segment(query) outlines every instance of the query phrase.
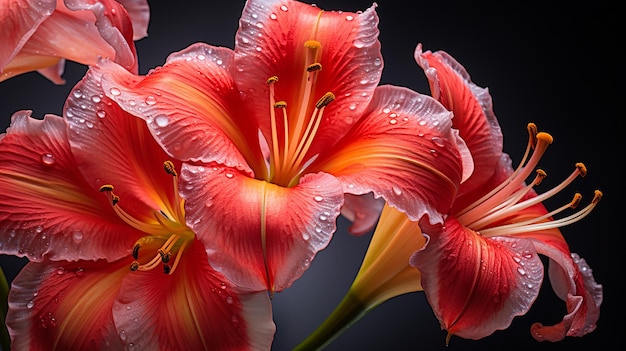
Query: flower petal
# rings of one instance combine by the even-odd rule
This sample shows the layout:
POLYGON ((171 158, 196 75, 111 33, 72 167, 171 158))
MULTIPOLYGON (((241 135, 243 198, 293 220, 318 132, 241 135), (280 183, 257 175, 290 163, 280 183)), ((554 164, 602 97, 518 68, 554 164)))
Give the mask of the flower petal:
POLYGON ((201 243, 196 240, 186 250, 176 270, 169 275, 165 275, 161 270, 153 270, 145 272, 133 272, 125 279, 118 299, 113 307, 115 324, 126 347, 133 346, 139 349, 156 350, 269 350, 274 336, 275 326, 272 317, 271 305, 267 293, 239 294, 236 288, 221 275, 209 266, 206 253, 201 243))
MULTIPOLYGON (((172 176, 164 172, 163 165, 170 158, 153 138, 144 121, 124 111, 104 94, 99 84, 101 78, 99 70, 90 69, 82 80, 74 88, 66 101, 64 112, 69 125, 68 134, 71 146, 81 172, 94 190, 99 190, 102 185, 109 184, 114 186, 116 195, 120 197, 120 205, 130 214, 146 222, 155 222, 154 211, 162 211, 168 215, 174 212, 170 207, 177 202, 172 176)), ((180 164, 176 161, 175 167, 180 170, 180 164)))
POLYGON ((38 261, 47 256, 53 259, 65 259, 69 260, 105 258, 114 259, 127 254, 138 234, 116 216, 106 198, 87 184, 80 173, 67 141, 65 120, 58 116, 48 115, 42 120, 31 118, 30 110, 14 113, 11 125, 0 138, 0 186, 3 190, 0 195, 0 252, 26 257, 38 261))
POLYGON ((186 201, 187 219, 188 224, 205 244, 212 265, 237 285, 256 290, 280 291, 288 287, 308 268, 316 253, 327 246, 336 228, 336 220, 343 202, 343 194, 340 183, 333 176, 322 173, 305 175, 296 187, 286 188, 244 176, 233 169, 184 165, 181 178, 181 194, 186 201))
POLYGON ((353 235, 359 236, 364 234, 374 228, 378 220, 385 203, 384 199, 380 198, 375 198, 372 193, 361 195, 344 194, 344 204, 341 210, 341 214, 350 221, 353 223, 347 230, 353 235))
POLYGON ((7 326, 12 339, 12 349, 20 350, 122 350, 121 344, 114 327, 111 307, 118 292, 122 277, 129 273, 128 264, 123 260, 113 262, 97 261, 84 261, 64 264, 48 262, 40 263, 28 263, 14 280, 9 295, 9 310, 7 314, 7 326))
POLYGON ((383 66, 378 37, 378 17, 375 11, 376 5, 358 13, 335 11, 325 11, 316 6, 296 1, 263 0, 247 2, 242 14, 235 42, 235 48, 237 67, 243 68, 235 72, 238 85, 241 91, 246 93, 247 102, 257 114, 257 118, 265 135, 270 135, 270 120, 267 116, 269 102, 266 81, 269 77, 276 76, 280 79, 276 85, 276 98, 287 102, 289 111, 289 125, 296 125, 296 120, 310 115, 317 101, 327 92, 332 92, 337 98, 333 103, 327 106, 322 123, 311 148, 310 154, 315 154, 333 144, 345 134, 353 122, 360 118, 380 80, 383 66), (315 40, 322 46, 316 61, 323 67, 316 76, 311 96, 307 94, 307 56, 312 52, 304 46, 307 40, 315 40))
POLYGON ((433 97, 439 101, 454 114, 453 127, 459 130, 461 137, 465 140, 474 160, 475 167, 471 178, 462 184, 459 195, 469 192, 484 183, 492 174, 499 161, 503 146, 502 132, 492 108, 492 100, 488 90, 480 87, 473 83, 465 68, 446 52, 440 51, 433 53, 429 51, 423 52, 420 43, 415 50, 415 58, 417 62, 424 70, 429 82, 433 97))
POLYGON ((103 62, 98 69, 103 74, 102 85, 105 93, 127 111, 147 121, 148 125, 163 147, 176 159, 223 163, 250 173, 246 160, 262 159, 260 147, 251 151, 249 140, 258 140, 258 128, 254 120, 249 120, 247 116, 253 116, 239 100, 239 93, 229 71, 233 69, 232 53, 230 49, 213 47, 199 43, 191 46, 182 51, 170 55, 165 65, 144 77, 133 76, 111 63, 103 62))
POLYGON ((150 9, 149 5, 146 0, 118 0, 119 4, 120 2, 126 10, 131 20, 133 27, 133 40, 137 41, 144 38, 148 36, 147 32, 150 18, 150 9))
POLYGON ((522 315, 527 312, 538 295, 543 279, 543 265, 530 240, 507 237, 485 238, 464 227, 453 218, 449 217, 440 232, 427 233, 428 243, 411 257, 410 263, 422 272, 422 284, 428 300, 443 328, 452 334, 471 339, 479 339, 491 334, 496 330, 507 328, 515 316, 522 315))
POLYGON ((56 0, 44 0, 36 2, 28 0, 12 0, 8 1, 3 1, 3 4, 0 8, 0 32, 3 33, 2 44, 2 50, 0 50, 0 81, 6 79, 4 69, 7 64, 12 60, 37 29, 39 25, 53 13, 56 7, 56 0))
POLYGON ((464 154, 461 150, 466 147, 463 142, 452 128, 451 115, 440 103, 428 96, 419 94, 406 88, 387 86, 381 86, 377 90, 365 116, 354 127, 334 148, 332 157, 321 156, 311 167, 336 175, 343 184, 345 192, 358 195, 373 191, 376 197, 382 197, 392 206, 406 212, 411 220, 419 220, 424 214, 428 214, 432 223, 443 221, 441 213, 446 213, 456 194, 458 185, 463 177, 464 154))

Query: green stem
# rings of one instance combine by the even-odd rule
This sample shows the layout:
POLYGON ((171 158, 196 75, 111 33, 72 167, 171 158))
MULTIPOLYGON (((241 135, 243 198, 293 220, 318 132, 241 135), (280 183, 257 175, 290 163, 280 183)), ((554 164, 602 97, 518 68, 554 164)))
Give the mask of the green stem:
POLYGON ((373 308, 364 305, 350 290, 344 297, 340 303, 319 327, 302 342, 291 351, 306 351, 321 350, 329 344, 344 331, 356 322, 373 308))
POLYGON ((6 329, 5 319, 8 309, 8 297, 9 287, 8 282, 4 273, 0 267, 0 323, 1 321, 0 330, 0 342, 1 350, 10 350, 10 339, 7 328, 6 329))

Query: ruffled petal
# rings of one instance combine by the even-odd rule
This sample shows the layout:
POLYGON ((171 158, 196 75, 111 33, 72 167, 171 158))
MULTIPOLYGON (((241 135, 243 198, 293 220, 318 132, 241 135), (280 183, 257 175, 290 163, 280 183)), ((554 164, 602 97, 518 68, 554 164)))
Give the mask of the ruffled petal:
POLYGON ((340 213, 353 224, 347 230, 353 235, 360 236, 372 230, 378 221, 380 215, 385 203, 384 199, 374 197, 373 193, 367 193, 369 194, 360 195, 344 194, 344 204, 340 213))
POLYGON ((71 263, 28 263, 14 280, 9 294, 7 320, 7 326, 12 339, 12 350, 123 350, 119 337, 114 327, 111 307, 117 295, 123 276, 129 273, 127 261, 122 260, 113 262, 97 261, 83 261, 71 263))
POLYGON ((147 0, 119 0, 118 2, 122 4, 126 10, 131 20, 133 27, 133 40, 137 41, 144 38, 148 36, 147 32, 150 19, 150 8, 147 0))
POLYGON ((181 195, 186 199, 187 223, 205 244, 212 265, 237 285, 255 290, 280 291, 290 286, 308 268, 316 253, 327 246, 336 228, 336 220, 343 202, 342 186, 333 176, 323 173, 305 175, 298 186, 288 188, 246 177, 233 169, 184 165, 181 177, 181 195))
POLYGON ((392 206, 406 212, 411 220, 418 220, 427 213, 431 223, 444 222, 441 213, 447 212, 458 190, 458 184, 462 181, 464 169, 471 161, 465 163, 463 159, 465 145, 452 128, 451 115, 440 103, 428 96, 422 95, 405 88, 389 86, 382 86, 377 89, 373 99, 365 115, 333 150, 333 157, 327 158, 321 157, 310 167, 334 174, 343 183, 345 193, 363 194, 373 191, 376 197, 382 197, 392 206))
POLYGON ((532 236, 538 252, 550 258, 549 265, 549 276, 551 284, 555 292, 566 304, 567 313, 561 321, 555 325, 545 326, 540 323, 532 324, 531 333, 534 338, 540 341, 559 341, 568 336, 582 336, 596 330, 596 323, 599 318, 603 295, 603 287, 595 281, 591 269, 585 261, 576 254, 570 253, 564 240, 558 230, 551 230, 539 235, 536 234, 532 236), (559 235, 551 235, 547 233, 554 233, 559 235))
POLYGON ((448 333, 471 339, 479 339, 489 335, 495 331, 507 328, 515 317, 526 313, 538 295, 543 279, 543 265, 530 240, 501 237, 485 238, 464 227, 453 218, 449 217, 440 232, 427 233, 428 243, 411 257, 410 263, 422 272, 422 283, 426 296, 442 326, 448 333))
POLYGON ((176 159, 200 161, 208 163, 214 161, 251 173, 246 161, 263 159, 258 143, 249 142, 258 140, 258 128, 255 121, 248 118, 252 115, 239 100, 239 93, 230 73, 233 68, 233 54, 230 49, 213 47, 199 43, 169 56, 165 65, 144 77, 133 76, 111 63, 103 62, 98 69, 103 74, 102 85, 105 93, 127 111, 147 121, 148 125, 163 147, 176 159), (250 149, 250 144, 257 145, 256 149, 250 149))
POLYGON ((234 286, 209 266, 206 253, 200 241, 195 241, 185 250, 184 255, 176 269, 170 275, 166 275, 160 270, 153 270, 145 272, 133 272, 125 279, 118 299, 113 307, 115 323, 125 346, 146 350, 270 350, 275 330, 268 293, 240 294, 234 286))
MULTIPOLYGON (((152 222, 156 224, 154 213, 160 211, 169 214, 177 212, 170 207, 177 204, 172 176, 164 171, 164 162, 171 159, 153 138, 144 121, 124 111, 103 93, 100 84, 100 70, 90 69, 82 80, 74 88, 66 101, 64 112, 69 125, 68 134, 71 147, 79 168, 93 190, 99 190, 102 185, 109 184, 115 188, 115 193, 120 199, 118 206, 124 207, 125 211, 144 222, 152 222)), ((180 169, 180 163, 173 159, 176 169, 180 169)))
POLYGON ((475 167, 472 176, 461 187, 459 195, 466 193, 483 184, 492 174, 499 161, 503 146, 502 132, 493 110, 491 96, 487 88, 482 88, 473 83, 465 68, 452 57, 444 51, 438 51, 434 53, 429 51, 423 52, 420 43, 415 50, 415 58, 418 64, 423 68, 430 85, 432 96, 439 101, 448 109, 453 112, 454 117, 452 121, 454 128, 458 129, 461 136, 466 142, 474 160, 475 167))
MULTIPOLYGON (((133 27, 126 11, 122 5, 113 0, 100 0, 96 2, 80 0, 57 0, 55 11, 37 26, 26 42, 22 43, 20 49, 9 56, 10 61, 2 65, 2 75, 0 81, 25 72, 45 69, 50 66, 58 66, 60 59, 66 59, 88 65, 95 65, 101 57, 113 59, 132 73, 138 73, 138 62, 133 37, 133 27)), ((64 83, 53 74, 55 84, 64 83)), ((53 72, 43 71, 48 74, 53 72)))
POLYGON ((12 0, 8 1, 4 1, 0 9, 0 32, 3 33, 2 42, 2 50, 0 50, 0 81, 7 79, 3 68, 11 61, 37 29, 39 25, 53 13, 56 7, 56 0, 46 0, 35 2, 28 0, 12 0))
POLYGON ((265 82, 269 77, 277 76, 279 80, 275 86, 276 100, 286 101, 289 114, 289 125, 293 126, 300 120, 311 115, 317 101, 327 92, 332 92, 337 98, 333 103, 327 106, 322 123, 310 150, 311 155, 318 153, 341 138, 353 124, 360 118, 380 80, 383 64, 378 37, 378 17, 375 11, 376 5, 358 13, 334 11, 325 11, 317 6, 290 0, 264 0, 247 2, 242 14, 235 42, 236 63, 241 69, 235 72, 237 84, 246 97, 246 103, 252 107, 265 135, 270 135, 268 88, 265 82), (307 64, 321 63, 321 71, 317 72, 313 82, 308 83, 307 64), (314 54, 315 50, 305 47, 305 42, 315 39, 321 46, 318 53, 314 54), (314 84, 310 90, 307 84, 314 84))
POLYGON ((138 234, 116 216, 106 198, 86 183, 79 171, 77 163, 70 151, 66 133, 66 123, 61 117, 50 115, 41 120, 30 117, 30 111, 22 111, 14 114, 11 125, 0 139, 0 195, 0 252, 26 257, 38 261, 44 258, 73 260, 102 258, 115 259, 127 254, 138 234))

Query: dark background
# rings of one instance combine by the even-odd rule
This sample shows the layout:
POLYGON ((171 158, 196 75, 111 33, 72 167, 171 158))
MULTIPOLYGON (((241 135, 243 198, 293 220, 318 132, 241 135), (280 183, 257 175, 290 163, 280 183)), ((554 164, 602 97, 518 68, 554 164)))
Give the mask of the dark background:
MULTIPOLYGON (((622 61, 617 51, 625 43, 618 27, 618 7, 598 1, 585 3, 585 7, 547 5, 546 1, 488 4, 474 1, 457 4, 429 1, 415 2, 379 0, 378 5, 384 66, 382 82, 406 86, 423 93, 430 93, 424 75, 412 58, 417 42, 423 43, 425 50, 446 50, 465 66, 476 84, 489 88, 504 135, 504 149, 518 163, 527 142, 526 123, 533 122, 554 136, 554 142, 539 165, 550 175, 538 189, 542 192, 557 184, 572 171, 575 162, 585 162, 590 173, 546 203, 551 209, 569 201, 574 192, 582 192, 584 200, 590 201, 594 189, 601 189, 605 196, 594 212, 582 221, 562 229, 573 251, 585 258, 593 270, 596 281, 604 286, 604 301, 597 331, 581 338, 569 338, 556 344, 535 342, 528 331, 532 322, 555 324, 563 317, 564 303, 557 299, 546 282, 535 304, 526 316, 516 318, 509 328, 478 341, 454 337, 446 348, 445 337, 422 292, 393 298, 371 312, 334 341, 326 350, 466 350, 513 346, 535 350, 563 350, 571 347, 594 349, 621 341, 623 305, 618 294, 617 281, 622 278, 624 232, 616 210, 623 210, 624 188, 621 177, 617 180, 624 153, 624 112, 616 106, 623 101, 623 89, 617 85, 623 82, 622 61)), ((274 315, 277 326, 274 350, 289 350, 306 337, 332 310, 347 290, 358 269, 370 236, 355 238, 345 232, 348 223, 340 219, 340 228, 328 248, 319 253, 306 273, 290 288, 274 296, 274 315)), ((150 36, 137 42, 141 73, 164 63, 166 55, 199 41, 232 48, 243 1, 219 2, 202 5, 189 1, 151 1, 150 36)), ((32 109, 39 118, 46 113, 60 114, 64 99, 73 85, 82 77, 86 67, 68 62, 65 75, 67 85, 57 86, 33 72, 0 83, 0 126, 4 131, 12 113, 21 109, 32 109)), ((373 2, 364 0, 326 0, 316 2, 322 9, 354 11, 367 9, 373 2)), ((11 279, 23 261, 0 255, 2 267, 11 279)))

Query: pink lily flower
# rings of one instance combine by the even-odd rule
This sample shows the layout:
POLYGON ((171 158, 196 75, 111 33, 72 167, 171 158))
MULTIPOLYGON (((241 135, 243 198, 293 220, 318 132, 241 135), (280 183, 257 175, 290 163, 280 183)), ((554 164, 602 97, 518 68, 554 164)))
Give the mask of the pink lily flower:
POLYGON ((0 43, 0 82, 24 73, 37 71, 55 84, 64 84, 65 80, 61 77, 64 71, 65 61, 69 60, 86 65, 95 65, 100 57, 113 59, 130 72, 137 73, 138 67, 137 57, 134 41, 146 37, 149 18, 149 7, 146 0, 100 0, 96 1, 74 0, 0 0, 0 32, 2 36, 0 43))
POLYGON ((537 296, 543 280, 544 268, 539 255, 549 258, 549 278, 554 291, 566 303, 567 313, 561 322, 551 326, 534 323, 531 328, 531 335, 538 340, 558 341, 568 336, 582 336, 595 330, 602 299, 602 286, 596 283, 587 262, 571 251, 559 228, 581 220, 596 206, 603 193, 596 191, 590 204, 570 215, 562 216, 561 212, 579 206, 582 196, 577 193, 571 203, 552 211, 545 209, 543 201, 558 193, 579 176, 586 175, 586 167, 579 162, 570 176, 555 187, 539 194, 534 190, 546 175, 543 170, 537 169, 534 179, 528 179, 552 140, 549 134, 537 131, 535 124, 529 124, 529 141, 525 156, 515 170, 507 153, 498 155, 502 136, 492 111, 491 98, 487 90, 473 84, 466 70, 446 52, 423 52, 420 44, 415 51, 415 58, 428 77, 433 96, 455 113, 454 126, 459 129, 476 161, 474 175, 463 185, 443 225, 432 226, 424 222, 422 227, 428 242, 410 258, 410 263, 421 271, 421 283, 428 299, 443 329, 448 330, 448 340, 452 334, 471 339, 483 338, 497 330, 507 328, 515 316, 522 315, 529 310, 537 296), (487 127, 475 128, 478 122, 487 127))
MULTIPOLYGON (((181 196, 187 200, 189 226, 205 244, 212 265, 237 285, 255 290, 280 291, 290 286, 308 268, 316 253, 326 247, 336 229, 335 220, 342 210, 354 222, 353 231, 358 234, 374 227, 383 200, 417 220, 427 213, 442 212, 449 207, 466 170, 471 164, 463 142, 451 127, 451 114, 436 100, 401 87, 378 86, 383 66, 377 27, 378 19, 374 6, 360 13, 328 11, 296 1, 250 0, 244 6, 234 50, 198 43, 169 56, 166 63, 143 76, 137 77, 108 60, 92 68, 103 79, 86 78, 85 85, 101 91, 127 111, 146 121, 149 129, 169 155, 184 162, 181 173, 181 196), (422 179, 422 187, 416 187, 412 179, 422 179), (440 196, 427 189, 445 189, 440 196)), ((443 222, 443 217, 432 217, 432 223, 443 222)))
POLYGON ((567 336, 582 336, 594 330, 602 300, 602 286, 595 282, 591 269, 581 257, 571 251, 558 228, 574 223, 589 214, 599 201, 601 193, 597 192, 589 205, 573 214, 559 219, 553 217, 560 212, 579 203, 580 195, 576 194, 574 202, 549 213, 542 202, 562 190, 578 176, 584 176, 587 169, 580 163, 570 177, 553 189, 538 195, 533 189, 544 176, 543 170, 538 172, 539 176, 527 186, 523 184, 552 139, 547 133, 538 133, 534 124, 529 125, 530 138, 527 152, 534 148, 533 154, 524 167, 512 170, 510 157, 502 152, 502 133, 492 108, 491 97, 487 89, 476 86, 464 68, 445 52, 423 52, 419 44, 414 56, 429 78, 433 96, 454 113, 453 125, 464 139, 475 161, 472 175, 461 184, 453 206, 448 210, 444 223, 433 225, 426 220, 414 221, 393 207, 385 205, 358 273, 344 298, 320 326, 296 347, 294 351, 317 350, 331 342, 347 328, 382 303, 396 296, 420 291, 424 291, 443 329, 448 331, 447 344, 452 335, 473 339, 480 339, 509 326, 514 317, 525 314, 535 301, 543 281, 544 271, 539 255, 545 255, 550 259, 549 274, 554 291, 565 301, 568 313, 561 323, 549 327, 536 322, 531 328, 532 336, 538 340, 558 341, 567 336))
POLYGON ((9 310, 6 319, 14 350, 257 350, 270 348, 275 330, 269 297, 266 292, 252 293, 236 286, 210 265, 203 240, 186 224, 195 206, 182 200, 178 192, 181 164, 167 155, 152 137, 144 122, 126 113, 106 97, 80 82, 70 94, 75 98, 67 102, 64 114, 67 119, 48 114, 43 120, 30 118, 31 111, 20 111, 13 115, 11 125, 0 140, 0 253, 25 257, 31 260, 13 281, 9 296, 9 310))

